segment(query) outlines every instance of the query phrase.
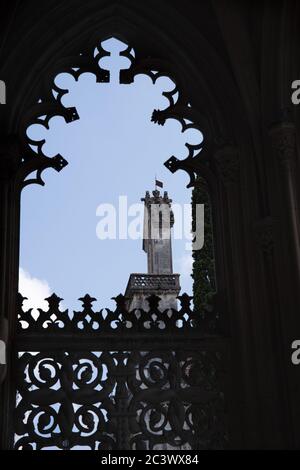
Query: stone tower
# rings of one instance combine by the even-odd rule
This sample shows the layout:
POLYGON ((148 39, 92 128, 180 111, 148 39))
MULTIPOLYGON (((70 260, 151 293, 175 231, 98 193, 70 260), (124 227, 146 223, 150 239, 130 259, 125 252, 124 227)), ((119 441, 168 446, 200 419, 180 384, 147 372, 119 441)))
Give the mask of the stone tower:
POLYGON ((162 196, 158 190, 154 190, 151 195, 148 190, 142 200, 144 203, 144 216, 143 249, 147 255, 147 273, 143 274, 134 273, 130 275, 125 295, 128 299, 128 309, 141 308, 147 310, 148 306, 146 299, 153 294, 158 295, 162 298, 159 307, 162 310, 169 308, 177 309, 177 297, 180 291, 179 278, 179 274, 173 274, 171 231, 174 224, 174 217, 171 206, 172 201, 165 191, 162 196))

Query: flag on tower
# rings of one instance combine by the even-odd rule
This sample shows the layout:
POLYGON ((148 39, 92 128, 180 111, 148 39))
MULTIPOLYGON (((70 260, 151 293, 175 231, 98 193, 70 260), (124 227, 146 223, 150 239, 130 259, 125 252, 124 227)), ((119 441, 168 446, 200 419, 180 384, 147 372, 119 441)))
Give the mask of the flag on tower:
POLYGON ((155 182, 155 186, 158 187, 163 188, 163 182, 160 181, 156 179, 155 182))

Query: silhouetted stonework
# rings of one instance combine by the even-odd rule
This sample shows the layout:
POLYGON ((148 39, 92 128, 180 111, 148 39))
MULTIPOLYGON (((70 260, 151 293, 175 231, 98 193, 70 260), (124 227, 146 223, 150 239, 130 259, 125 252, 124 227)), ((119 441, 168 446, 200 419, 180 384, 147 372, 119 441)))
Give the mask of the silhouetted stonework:
MULTIPOLYGON (((291 105, 291 82, 299 78, 299 4, 298 0, 265 1, 260 2, 209 0, 194 2, 148 0, 144 2, 131 0, 105 2, 101 0, 50 0, 46 2, 6 0, 1 3, 0 34, 0 79, 6 83, 6 105, 0 105, 0 260, 0 338, 7 342, 7 366, 1 366, 0 417, 1 448, 13 448, 13 436, 17 430, 26 447, 35 437, 21 426, 22 412, 40 406, 39 378, 34 391, 23 385, 22 401, 14 424, 15 386, 22 387, 24 366, 34 367, 30 334, 18 332, 16 291, 18 282, 20 216, 20 191, 24 185, 34 182, 42 184, 41 173, 46 168, 62 169, 67 164, 62 155, 50 159, 29 149, 26 134, 27 126, 46 114, 46 126, 52 116, 61 116, 68 122, 78 118, 76 110, 63 108, 51 93, 51 83, 58 72, 78 69, 95 73, 99 81, 109 79, 108 72, 99 69, 92 54, 95 44, 113 34, 125 39, 136 48, 136 56, 131 68, 121 72, 122 83, 129 83, 136 73, 156 71, 174 77, 180 95, 175 106, 173 100, 165 111, 154 110, 152 118, 157 125, 164 125, 167 119, 178 118, 184 130, 191 122, 198 126, 205 138, 200 148, 189 149, 187 158, 166 154, 166 167, 173 172, 185 170, 191 188, 199 175, 207 181, 211 198, 214 225, 217 292, 215 307, 222 326, 220 335, 207 340, 205 349, 213 361, 224 342, 228 351, 226 400, 230 447, 236 448, 299 448, 300 376, 298 368, 290 363, 290 344, 300 336, 300 312, 299 191, 299 107, 291 105), (17 354, 25 351, 24 358, 15 359, 17 354)), ((69 350, 50 355, 57 365, 60 399, 64 403, 59 420, 66 433, 52 445, 67 449, 75 443, 68 436, 71 424, 79 421, 89 430, 94 422, 87 407, 80 411, 85 413, 83 420, 70 405, 74 398, 72 385, 79 356, 69 350)), ((124 351, 141 351, 141 339, 137 337, 129 344, 114 343, 117 353, 108 386, 115 386, 115 377, 119 377, 118 402, 113 404, 115 412, 114 430, 104 430, 100 440, 107 446, 127 447, 126 435, 115 437, 127 399, 124 372, 124 351)), ((215 419, 201 421, 202 413, 194 411, 195 447, 209 447, 208 432, 219 428, 215 419)), ((185 333, 180 344, 170 337, 167 342, 157 341, 152 344, 156 355, 163 343, 172 352, 164 361, 176 371, 183 368, 177 353, 190 342, 185 333)), ((191 396, 195 397, 205 366, 200 359, 193 368, 191 396)), ((51 335, 49 329, 47 343, 42 335, 34 351, 49 355, 49 341, 56 345, 56 331, 51 335)), ((88 372, 79 380, 80 398, 94 394, 88 372)), ((87 346, 82 357, 92 351, 106 351, 107 361, 112 357, 110 337, 96 349, 87 346)), ((201 359, 204 341, 197 337, 193 343, 194 356, 201 359)), ((52 378, 41 364, 42 382, 48 384, 52 378)), ((169 403, 170 413, 159 407, 164 416, 179 415, 169 403)), ((152 374, 154 383, 160 383, 159 375, 154 367, 152 374)), ((151 423, 156 426, 158 415, 153 411, 151 423)), ((223 367, 215 360, 218 376, 223 367)), ((41 430, 49 421, 49 413, 41 425, 41 430)), ((190 442, 190 436, 180 436, 190 442)))
POLYGON ((206 322, 195 316, 190 307, 191 298, 185 294, 179 297, 180 307, 177 311, 169 308, 165 311, 159 309, 160 297, 153 295, 147 299, 148 310, 126 311, 125 296, 116 296, 116 310, 104 309, 95 312, 92 305, 96 299, 86 295, 82 298, 82 310, 77 312, 61 311, 59 306, 62 299, 54 294, 47 299, 49 308, 45 311, 39 308, 38 314, 22 309, 24 298, 19 295, 18 326, 15 369, 17 400, 14 424, 15 448, 41 450, 49 447, 66 450, 84 446, 90 449, 174 449, 221 449, 227 447, 228 437, 227 433, 224 396, 226 384, 224 372, 226 368, 227 356, 226 341, 218 341, 217 349, 211 350, 211 341, 220 339, 215 321, 206 322))

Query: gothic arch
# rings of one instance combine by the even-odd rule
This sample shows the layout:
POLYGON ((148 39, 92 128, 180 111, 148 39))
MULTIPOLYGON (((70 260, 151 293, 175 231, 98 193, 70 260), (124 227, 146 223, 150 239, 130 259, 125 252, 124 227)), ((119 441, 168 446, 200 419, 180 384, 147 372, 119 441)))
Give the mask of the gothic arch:
MULTIPOLYGON (((128 8, 117 6, 112 11, 99 10, 99 2, 97 2, 97 12, 90 12, 74 24, 67 24, 68 19, 59 8, 53 11, 47 18, 47 23, 51 19, 56 29, 61 28, 64 32, 53 39, 52 32, 43 36, 44 44, 40 44, 37 40, 43 27, 43 21, 30 30, 20 49, 20 53, 26 45, 34 44, 31 55, 35 60, 35 65, 25 83, 18 83, 20 77, 24 76, 24 72, 29 64, 23 64, 17 50, 11 59, 11 63, 20 63, 24 67, 15 76, 14 88, 18 91, 9 121, 10 131, 18 135, 19 149, 24 159, 25 143, 23 139, 24 128, 36 113, 30 107, 41 95, 47 99, 50 88, 49 83, 57 71, 61 71, 72 62, 74 56, 81 50, 86 50, 100 38, 100 30, 102 37, 114 35, 124 37, 137 46, 137 59, 142 56, 158 57, 160 67, 172 76, 174 73, 176 83, 182 86, 183 97, 192 101, 192 108, 203 110, 208 118, 206 137, 212 136, 208 155, 212 161, 211 169, 204 165, 202 169, 208 180, 213 193, 212 197, 214 205, 223 211, 225 202, 224 191, 235 180, 238 169, 238 160, 237 153, 232 144, 236 128, 232 117, 236 113, 238 117, 237 122, 243 119, 242 111, 232 109, 232 104, 239 103, 231 77, 225 65, 204 37, 197 32, 197 60, 187 49, 191 48, 195 39, 191 26, 185 26, 184 40, 173 32, 182 28, 182 18, 171 9, 160 5, 157 10, 145 11, 140 16, 128 8), (171 16, 170 29, 163 20, 166 15, 171 16), (162 18, 157 22, 157 11, 162 18), (219 76, 223 77, 220 88, 219 76), (60 58, 72 56, 71 60, 60 58), (211 157, 215 154, 215 160, 211 157)), ((227 215, 217 213, 215 218, 216 222, 216 232, 220 234, 217 244, 217 276, 224 313, 233 307, 226 306, 230 282, 230 276, 224 270, 229 253, 225 256, 224 249, 218 254, 225 241, 221 233, 225 234, 228 227, 221 218, 227 215)), ((9 268, 16 286, 17 276, 17 265, 10 264, 9 268)), ((14 329, 14 319, 10 317, 11 335, 14 329)), ((56 164, 60 168, 65 163, 60 159, 56 164)), ((201 171, 201 166, 192 168, 192 172, 201 171)), ((12 313, 14 303, 12 295, 10 299, 12 313)), ((50 162, 36 162, 43 166, 50 162)), ((16 202, 16 220, 19 209, 16 202)), ((49 105, 48 111, 52 111, 53 105, 49 105)), ((72 111, 67 118, 73 119, 72 111)), ((9 288, 9 293, 17 290, 9 288)), ((17 251, 13 259, 17 260, 17 251)), ((44 115, 48 105, 45 104, 44 115)), ((200 118, 197 114, 197 124, 200 118)))
MULTIPOLYGON (((274 238, 278 242, 268 204, 268 197, 273 200, 273 211, 276 201, 271 194, 278 189, 278 181, 270 169, 275 160, 267 137, 268 127, 280 110, 281 104, 286 102, 289 71, 279 64, 279 58, 273 43, 274 23, 268 17, 270 6, 265 2, 259 15, 259 24, 264 33, 263 44, 258 46, 259 58, 252 55, 252 39, 246 30, 241 34, 246 22, 240 13, 245 5, 236 10, 234 17, 222 14, 222 3, 218 1, 209 2, 207 17, 211 22, 211 34, 205 36, 190 18, 184 18, 177 4, 153 0, 150 5, 128 1, 110 3, 95 1, 82 2, 69 0, 62 2, 49 2, 45 11, 39 6, 34 12, 38 19, 24 7, 23 24, 7 44, 8 57, 1 78, 9 82, 8 99, 13 96, 11 104, 1 124, 4 134, 0 150, 4 181, 2 192, 4 205, 1 209, 1 221, 5 229, 2 235, 1 310, 9 318, 10 337, 13 339, 18 258, 19 210, 19 182, 14 179, 24 150, 20 135, 28 111, 38 96, 41 82, 55 72, 55 65, 61 57, 69 57, 93 43, 98 32, 125 36, 131 44, 140 45, 141 54, 168 60, 172 65, 164 65, 175 71, 194 108, 205 112, 212 137, 211 156, 213 163, 211 168, 197 168, 204 172, 211 188, 213 205, 220 209, 215 213, 217 256, 217 275, 222 303, 230 320, 233 388, 231 397, 236 406, 231 411, 231 428, 234 445, 240 447, 269 444, 276 447, 279 443, 296 441, 295 435, 285 432, 289 427, 290 414, 284 401, 290 392, 275 387, 284 379, 283 365, 272 362, 272 350, 267 347, 278 339, 278 333, 272 331, 272 317, 264 313, 276 305, 275 286, 270 289, 273 297, 269 299, 265 267, 273 253, 274 238), (273 74, 279 67, 287 78, 274 86, 269 86, 273 74), (243 51, 246 51, 250 74, 245 73, 243 51), (260 357, 261 346, 265 341, 264 358, 260 357), (263 73, 262 88, 257 70, 263 73), (264 390, 263 398, 258 398, 259 390, 264 390), (267 97, 261 107, 261 96, 267 97), (265 66, 260 66, 260 62, 267 59, 265 66), (260 107, 264 109, 264 118, 260 113, 260 107), (274 409, 281 410, 274 416, 274 409), (263 412, 263 427, 260 419, 263 412), (24 51, 31 51, 30 57, 24 51), (262 138, 260 126, 264 129, 262 138), (234 49, 237 54, 229 54, 234 49)), ((5 405, 11 392, 11 385, 7 384, 4 394, 2 430, 8 430, 10 410, 6 410, 5 405)), ((278 280, 286 284, 280 273, 281 266, 287 274, 287 267, 282 259, 276 269, 278 280)), ((274 14, 278 25, 282 5, 287 2, 281 1, 274 14)), ((290 2, 292 9, 284 11, 290 19, 297 2, 290 2)), ((290 69, 295 55, 291 52, 285 68, 290 69)), ((291 290, 283 288, 283 298, 291 294, 291 290)), ((281 44, 283 35, 276 35, 277 44, 281 44)), ((283 50, 291 50, 288 40, 283 50)), ((293 141, 290 146, 294 154, 296 150, 293 141)), ((286 253, 292 255, 289 243, 286 253)), ((61 60, 61 66, 67 65, 67 61, 61 60)), ((292 39, 297 35, 294 27, 292 39)), ((284 239, 279 246, 279 251, 284 244, 284 239)))

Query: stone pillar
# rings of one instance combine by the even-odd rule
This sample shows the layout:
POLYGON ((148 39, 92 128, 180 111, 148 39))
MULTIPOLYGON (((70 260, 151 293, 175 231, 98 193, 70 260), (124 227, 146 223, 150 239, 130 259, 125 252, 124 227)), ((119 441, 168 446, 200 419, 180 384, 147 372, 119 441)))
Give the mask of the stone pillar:
POLYGON ((282 171, 282 182, 284 186, 286 201, 286 205, 288 214, 290 238, 295 259, 295 266, 299 284, 300 282, 300 249, 299 226, 299 210, 297 189, 295 173, 296 173, 296 159, 297 155, 296 138, 296 133, 295 124, 290 122, 283 122, 271 128, 270 135, 273 149, 276 157, 280 162, 282 171))
POLYGON ((20 186, 17 177, 17 173, 21 163, 21 153, 17 137, 9 137, 2 138, 0 142, 0 339, 5 342, 6 348, 6 365, 0 366, 1 393, 0 410, 0 420, 1 448, 6 449, 11 447, 10 439, 13 435, 12 428, 12 421, 15 393, 14 383, 10 379, 11 375, 12 359, 13 351, 12 346, 15 332, 16 314, 16 296, 18 285, 19 243, 20 215, 20 186))

